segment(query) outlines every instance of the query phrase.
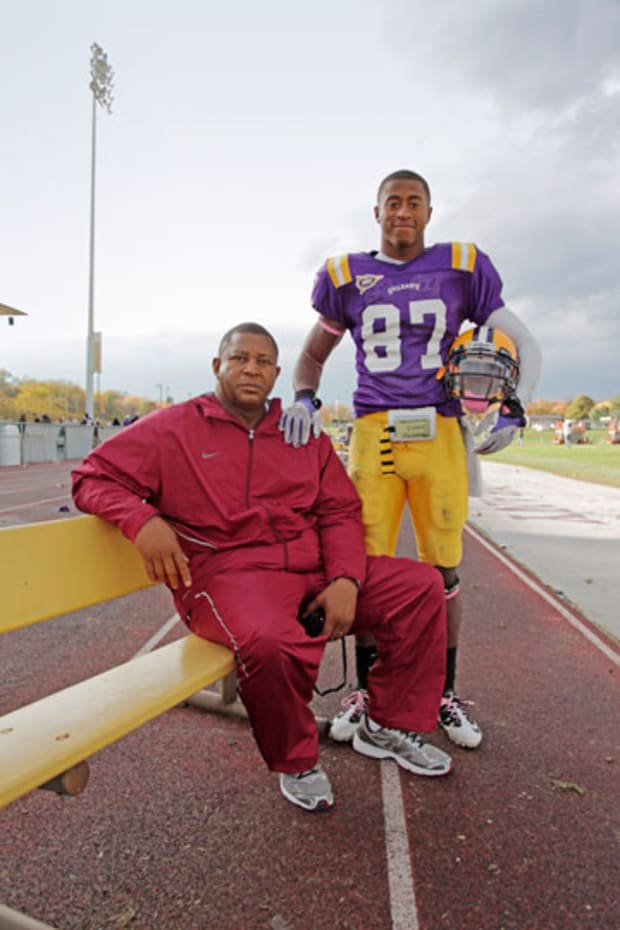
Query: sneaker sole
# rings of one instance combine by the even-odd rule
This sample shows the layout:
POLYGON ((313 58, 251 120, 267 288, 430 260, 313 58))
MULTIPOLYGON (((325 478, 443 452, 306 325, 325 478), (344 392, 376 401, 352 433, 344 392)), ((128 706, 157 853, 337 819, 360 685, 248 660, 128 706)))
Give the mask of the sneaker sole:
POLYGON ((333 806, 333 801, 322 800, 312 807, 307 806, 297 799, 282 791, 283 796, 291 803, 300 809, 310 813, 316 813, 330 810, 333 806))
POLYGON ((416 765, 410 762, 395 752, 381 748, 363 741, 356 732, 353 741, 353 749, 359 753, 368 757, 376 759, 393 759, 397 764, 413 774, 429 777, 435 777, 447 775, 453 770, 451 762, 446 768, 440 769, 430 769, 416 765))

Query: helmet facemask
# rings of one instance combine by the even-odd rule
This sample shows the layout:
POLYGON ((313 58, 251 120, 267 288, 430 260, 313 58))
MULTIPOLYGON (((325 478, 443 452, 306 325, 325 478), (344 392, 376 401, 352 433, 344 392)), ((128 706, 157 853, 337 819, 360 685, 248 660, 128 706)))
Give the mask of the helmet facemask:
MULTIPOLYGON (((485 332, 492 335, 492 341, 481 341, 477 338, 480 330, 469 331, 457 339, 449 354, 445 369, 444 381, 449 397, 460 400, 466 411, 473 414, 485 413, 494 404, 501 403, 515 392, 517 384, 519 368, 515 350, 514 356, 507 347, 497 345, 498 333, 485 327, 485 332)), ((501 334, 502 341, 507 339, 501 334)))

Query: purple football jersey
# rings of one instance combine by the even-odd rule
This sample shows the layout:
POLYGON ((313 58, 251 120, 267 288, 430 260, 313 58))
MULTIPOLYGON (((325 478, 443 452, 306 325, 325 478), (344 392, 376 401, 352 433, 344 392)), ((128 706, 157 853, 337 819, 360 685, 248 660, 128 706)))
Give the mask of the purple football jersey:
POLYGON ((460 415, 460 402, 448 399, 437 373, 445 361, 449 349, 465 320, 482 326, 493 311, 503 306, 501 279, 487 255, 469 243, 435 244, 409 263, 395 264, 377 259, 373 253, 356 253, 328 259, 319 272, 312 293, 312 306, 322 315, 349 329, 356 346, 357 387, 353 397, 356 416, 393 408, 433 406, 444 416, 460 415))

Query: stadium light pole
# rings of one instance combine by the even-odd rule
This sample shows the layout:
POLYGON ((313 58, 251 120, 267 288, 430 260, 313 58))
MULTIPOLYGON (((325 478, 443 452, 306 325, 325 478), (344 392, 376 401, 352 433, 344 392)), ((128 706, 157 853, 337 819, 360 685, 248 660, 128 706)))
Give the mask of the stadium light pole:
POLYGON ((91 79, 89 87, 92 93, 91 161, 89 275, 87 346, 86 375, 86 391, 85 412, 95 419, 93 396, 93 388, 95 353, 94 313, 94 265, 95 243, 95 179, 96 157, 96 109, 98 104, 111 114, 112 92, 114 72, 108 62, 106 54, 96 42, 91 47, 90 71, 91 79))

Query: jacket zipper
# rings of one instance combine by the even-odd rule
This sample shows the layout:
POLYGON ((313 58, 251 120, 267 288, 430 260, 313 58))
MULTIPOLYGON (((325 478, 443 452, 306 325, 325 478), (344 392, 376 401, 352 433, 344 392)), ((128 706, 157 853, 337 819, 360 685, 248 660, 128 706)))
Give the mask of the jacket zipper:
POLYGON ((248 433, 249 451, 246 484, 246 507, 250 507, 250 495, 251 477, 253 461, 254 435, 254 429, 250 429, 248 433))
MULTIPOLYGON (((254 439, 254 429, 250 429, 248 433, 249 450, 248 463, 246 481, 246 506, 250 508, 250 492, 253 461, 254 439)), ((273 518, 269 509, 262 505, 266 513, 269 524, 274 538, 274 542, 281 544, 283 548, 285 568, 288 568, 288 548, 286 543, 279 540, 273 522, 273 518)))

